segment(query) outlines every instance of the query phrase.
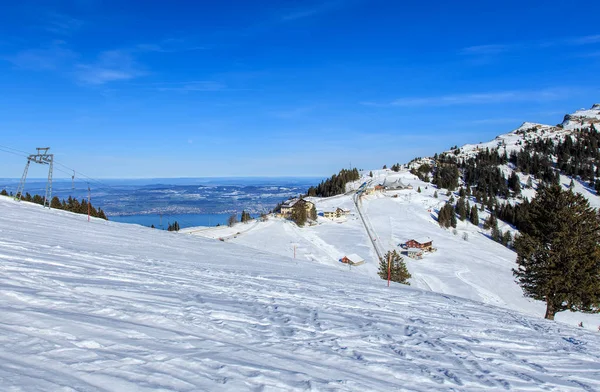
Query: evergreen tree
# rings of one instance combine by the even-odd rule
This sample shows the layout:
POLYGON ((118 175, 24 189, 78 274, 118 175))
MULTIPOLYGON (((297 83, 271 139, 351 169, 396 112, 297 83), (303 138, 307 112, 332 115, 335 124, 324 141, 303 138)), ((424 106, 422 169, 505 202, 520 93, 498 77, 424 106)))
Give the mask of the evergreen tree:
POLYGON ((417 190, 418 193, 421 193, 422 192, 420 186, 419 186, 417 190))
POLYGON ((463 221, 466 219, 467 215, 467 211, 464 197, 461 197, 457 202, 455 208, 460 220, 463 221))
POLYGON ((436 190, 433 195, 434 198, 438 198, 438 194, 437 190, 436 190))
POLYGON ((372 171, 371 170, 369 173, 369 177, 371 177, 372 179, 373 175, 372 171))
POLYGON ((237 218, 237 214, 234 213, 230 215, 228 219, 228 226, 231 227, 235 225, 238 221, 237 218))
POLYGON ((305 207, 305 203, 301 201, 300 201, 296 203, 295 203, 292 209, 291 219, 300 227, 304 226, 307 220, 307 212, 305 207))
POLYGON ((507 230, 503 235, 502 238, 502 244, 505 246, 510 247, 512 241, 512 237, 510 231, 507 230))
POLYGON ((409 285, 408 279, 410 279, 411 275, 408 271, 407 267, 399 253, 395 250, 391 251, 388 251, 385 255, 380 261, 379 269, 378 274, 382 279, 387 280, 388 278, 388 261, 390 264, 390 279, 391 281, 409 285))
POLYGON ((479 219, 477 207, 476 205, 473 205, 471 208, 469 219, 472 224, 478 226, 479 222, 479 219))
POLYGON ((509 177, 508 182, 508 187, 513 190, 514 194, 517 195, 521 193, 521 189, 519 176, 513 171, 509 177))
POLYGON ((563 191, 559 185, 552 185, 538 189, 538 194, 531 202, 529 210, 529 221, 527 226, 515 240, 514 245, 517 255, 518 269, 512 270, 526 296, 547 302, 545 318, 553 320, 556 313, 566 310, 588 312, 600 312, 600 246, 597 241, 600 236, 600 223, 596 211, 590 207, 589 202, 581 194, 575 194, 571 191, 563 191))
POLYGON ((446 203, 440 210, 438 214, 438 222, 441 227, 446 228, 451 227, 456 227, 456 219, 454 207, 450 203, 446 203))
POLYGON ((8 194, 6 190, 4 188, 0 193, 0 195, 4 196, 8 196, 8 194))
POLYGON ((317 211, 315 205, 313 204, 312 206, 309 214, 309 218, 314 221, 318 220, 317 219, 317 211))
POLYGON ((242 223, 246 223, 252 219, 249 213, 244 210, 243 210, 241 214, 241 221, 242 223))
POLYGON ((55 196, 51 199, 50 208, 55 209, 61 209, 62 205, 60 199, 56 196, 55 196))

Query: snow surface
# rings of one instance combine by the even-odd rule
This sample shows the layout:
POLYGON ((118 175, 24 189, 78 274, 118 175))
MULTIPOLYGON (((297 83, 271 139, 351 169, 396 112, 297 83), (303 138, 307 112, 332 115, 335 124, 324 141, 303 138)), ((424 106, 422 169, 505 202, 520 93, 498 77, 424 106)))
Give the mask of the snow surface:
MULTIPOLYGON (((86 217, 0 197, 0 308, 0 384, 5 391, 115 391, 282 390, 359 391, 392 390, 430 391, 533 390, 576 391, 600 389, 600 334, 473 301, 395 284, 388 288, 383 280, 357 273, 361 267, 345 270, 279 256, 227 242, 93 219, 89 224, 86 217)), ((268 228, 281 223, 273 220, 262 225, 268 228)), ((256 228, 237 238, 249 238, 256 228)), ((374 202, 368 209, 378 209, 374 202)))

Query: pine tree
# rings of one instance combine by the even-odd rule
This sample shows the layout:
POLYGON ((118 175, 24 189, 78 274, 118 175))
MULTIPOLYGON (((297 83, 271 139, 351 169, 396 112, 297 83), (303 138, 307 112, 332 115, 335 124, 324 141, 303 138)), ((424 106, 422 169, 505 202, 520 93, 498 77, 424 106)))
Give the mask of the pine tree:
POLYGON ((372 171, 371 170, 369 173, 369 177, 371 177, 372 179, 373 175, 372 171))
POLYGON ((438 194, 437 190, 436 190, 433 195, 434 198, 438 198, 438 194))
POLYGON ((478 210, 476 205, 473 205, 471 208, 469 219, 472 224, 478 226, 479 222, 478 210))
POLYGON ((0 193, 0 195, 4 196, 8 196, 8 194, 6 190, 4 188, 0 193))
POLYGON ((465 220, 467 216, 467 212, 465 204, 465 200, 463 196, 457 201, 455 208, 456 208, 456 212, 459 216, 459 220, 463 221, 465 220))
POLYGON ((318 220, 317 219, 317 211, 315 205, 313 204, 312 206, 309 214, 309 218, 314 221, 318 220))
POLYGON ((420 186, 419 186, 417 190, 418 193, 421 193, 422 192, 420 186))
POLYGON ((589 202, 581 194, 575 194, 571 191, 563 191, 559 185, 552 185, 539 188, 537 195, 530 203, 528 224, 514 240, 514 247, 517 253, 518 269, 512 270, 526 296, 547 302, 545 318, 553 320, 556 313, 566 310, 588 312, 600 312, 600 246, 597 241, 600 236, 600 222, 596 211, 590 207, 589 202))
POLYGON ((237 224, 237 214, 234 213, 230 215, 228 219, 228 226, 231 227, 235 225, 236 222, 237 224))
POLYGON ((381 258, 379 267, 378 274, 381 278, 387 280, 388 278, 388 260, 390 260, 390 280, 394 282, 410 285, 408 281, 411 277, 411 275, 408 271, 407 267, 399 253, 395 250, 391 251, 388 251, 383 258, 381 258))
POLYGON ((295 203, 292 209, 291 219, 300 227, 304 226, 307 220, 307 213, 304 202, 298 201, 300 202, 295 203))

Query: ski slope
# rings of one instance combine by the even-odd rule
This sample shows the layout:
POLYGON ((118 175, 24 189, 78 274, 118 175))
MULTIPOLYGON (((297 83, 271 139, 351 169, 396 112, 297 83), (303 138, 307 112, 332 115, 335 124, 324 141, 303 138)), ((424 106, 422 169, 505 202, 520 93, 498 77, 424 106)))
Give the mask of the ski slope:
POLYGON ((97 220, 87 223, 85 217, 0 197, 0 342, 0 384, 5 391, 273 391, 290 390, 355 391, 400 390, 423 391, 539 390, 574 391, 600 389, 600 335, 481 303, 395 284, 388 289, 381 280, 311 262, 296 263, 293 259, 226 242, 97 220))

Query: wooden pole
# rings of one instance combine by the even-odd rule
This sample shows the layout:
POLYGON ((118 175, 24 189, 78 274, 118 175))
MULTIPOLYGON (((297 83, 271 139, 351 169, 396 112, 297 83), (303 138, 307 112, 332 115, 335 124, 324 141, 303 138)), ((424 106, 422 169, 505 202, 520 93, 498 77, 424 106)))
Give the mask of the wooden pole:
POLYGON ((390 253, 388 257, 388 280, 387 284, 388 288, 390 286, 391 272, 391 258, 392 254, 390 253))

